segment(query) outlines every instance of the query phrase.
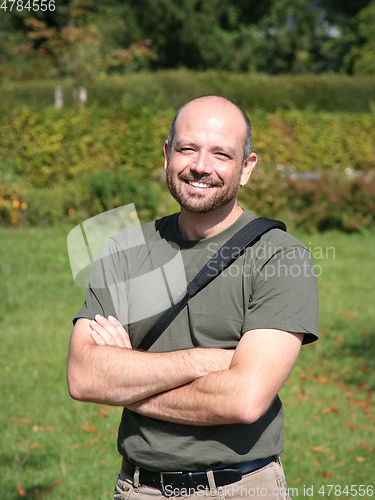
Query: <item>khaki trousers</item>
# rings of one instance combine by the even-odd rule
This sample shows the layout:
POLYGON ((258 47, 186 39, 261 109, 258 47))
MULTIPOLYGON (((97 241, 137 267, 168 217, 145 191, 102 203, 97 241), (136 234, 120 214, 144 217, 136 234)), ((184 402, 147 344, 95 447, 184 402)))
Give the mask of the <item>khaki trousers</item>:
POLYGON ((118 479, 113 500, 166 500, 167 497, 173 500, 180 500, 184 499, 191 500, 258 500, 266 498, 269 500, 290 500, 287 489, 285 477, 282 465, 280 460, 266 465, 266 466, 251 473, 244 475, 240 481, 221 487, 216 488, 212 471, 207 471, 210 488, 193 491, 183 490, 177 492, 172 490, 167 490, 163 492, 158 489, 138 484, 137 475, 136 471, 133 479, 121 470, 118 479))

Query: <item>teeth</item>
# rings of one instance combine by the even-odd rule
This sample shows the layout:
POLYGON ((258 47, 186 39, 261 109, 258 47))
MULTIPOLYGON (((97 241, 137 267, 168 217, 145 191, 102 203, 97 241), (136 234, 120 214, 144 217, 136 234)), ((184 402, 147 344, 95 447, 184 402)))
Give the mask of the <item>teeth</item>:
POLYGON ((203 183, 201 183, 192 181, 188 183, 194 187, 201 188, 207 188, 211 186, 203 183))

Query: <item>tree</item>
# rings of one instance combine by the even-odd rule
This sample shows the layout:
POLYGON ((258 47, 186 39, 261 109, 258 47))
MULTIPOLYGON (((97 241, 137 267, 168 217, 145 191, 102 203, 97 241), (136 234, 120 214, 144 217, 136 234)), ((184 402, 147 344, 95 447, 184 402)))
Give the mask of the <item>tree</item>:
POLYGON ((67 25, 60 28, 52 27, 48 27, 45 23, 34 18, 28 19, 25 24, 31 29, 28 35, 29 39, 34 42, 40 43, 40 47, 49 52, 54 58, 60 70, 60 74, 73 77, 73 100, 77 102, 79 86, 87 79, 91 77, 97 71, 101 64, 99 50, 101 39, 100 34, 94 25, 87 23, 86 19, 88 15, 88 11, 82 8, 84 6, 77 3, 71 11, 69 20, 67 25))
POLYGON ((372 0, 366 7, 359 12, 355 19, 354 26, 357 38, 357 45, 352 50, 351 54, 353 61, 353 72, 356 74, 371 75, 375 75, 375 32, 374 28, 375 24, 375 0, 372 0))
POLYGON ((0 15, 0 74, 19 78, 39 75, 52 76, 58 74, 71 76, 78 83, 90 77, 105 73, 167 68, 220 69, 232 71, 258 71, 270 73, 341 72, 372 73, 373 35, 373 0, 271 0, 133 0, 59 0, 55 13, 18 11, 7 12, 7 22, 0 15))

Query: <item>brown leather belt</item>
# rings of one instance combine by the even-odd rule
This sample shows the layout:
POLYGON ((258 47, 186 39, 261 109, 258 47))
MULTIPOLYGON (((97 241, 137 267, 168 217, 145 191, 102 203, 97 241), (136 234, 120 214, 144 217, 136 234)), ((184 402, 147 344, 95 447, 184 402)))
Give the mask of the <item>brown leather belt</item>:
MULTIPOLYGON (((139 484, 156 488, 160 490, 168 496, 179 496, 178 491, 182 495, 186 491, 209 489, 210 487, 206 471, 182 472, 157 472, 148 470, 141 467, 139 469, 139 484)), ((277 455, 265 458, 225 467, 212 468, 216 487, 222 487, 241 480, 242 476, 255 471, 278 459, 277 455)), ((122 469, 124 473, 133 478, 136 468, 137 467, 123 457, 122 464, 122 469)))

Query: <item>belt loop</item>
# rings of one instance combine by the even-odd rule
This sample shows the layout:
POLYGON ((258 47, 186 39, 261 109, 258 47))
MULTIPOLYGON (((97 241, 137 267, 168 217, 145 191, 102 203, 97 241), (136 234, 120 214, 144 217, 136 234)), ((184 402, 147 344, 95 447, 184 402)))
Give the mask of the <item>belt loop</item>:
POLYGON ((207 476, 210 490, 211 492, 216 490, 217 489, 214 477, 214 473, 213 473, 212 469, 210 469, 206 471, 207 476))
POLYGON ((135 469, 133 479, 133 486, 135 491, 138 491, 139 485, 140 468, 139 466, 135 466, 135 469))

